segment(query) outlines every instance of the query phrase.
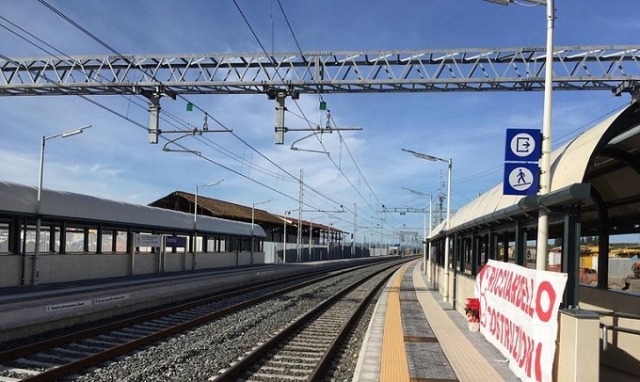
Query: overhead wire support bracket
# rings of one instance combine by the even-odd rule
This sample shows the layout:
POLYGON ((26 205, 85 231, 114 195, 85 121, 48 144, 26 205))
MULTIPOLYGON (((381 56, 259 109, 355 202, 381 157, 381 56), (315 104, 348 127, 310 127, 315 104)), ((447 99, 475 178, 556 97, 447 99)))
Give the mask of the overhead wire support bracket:
POLYGON ((186 152, 195 154, 199 156, 202 154, 199 151, 186 149, 172 149, 167 146, 171 144, 175 144, 179 140, 185 137, 190 136, 200 136, 206 133, 231 132, 233 131, 232 129, 210 130, 208 127, 208 114, 204 113, 204 119, 202 129, 195 127, 191 130, 176 130, 162 131, 158 130, 158 134, 164 133, 167 134, 183 134, 177 138, 167 141, 163 147, 163 151, 172 152, 186 152))
POLYGON ((318 150, 306 149, 295 147, 296 143, 308 138, 315 136, 319 134, 321 135, 325 133, 331 134, 334 131, 352 131, 363 130, 363 128, 356 127, 334 128, 329 127, 325 128, 319 126, 315 128, 289 128, 285 131, 312 131, 312 133, 303 137, 298 139, 292 143, 290 149, 296 151, 302 151, 322 153, 329 155, 331 154, 326 151, 322 150, 318 150))
POLYGON ((319 134, 321 135, 325 133, 331 134, 334 130, 338 131, 361 130, 363 128, 353 127, 335 128, 331 127, 330 122, 331 121, 330 110, 327 110, 327 116, 326 127, 324 128, 318 125, 316 128, 304 128, 288 129, 285 131, 312 131, 312 133, 297 140, 292 143, 290 149, 296 151, 304 151, 322 153, 329 155, 331 154, 326 151, 315 150, 307 149, 303 149, 295 147, 295 144, 303 140, 319 134))
POLYGON ((285 122, 285 111, 287 110, 285 106, 285 99, 287 96, 291 96, 293 100, 299 99, 299 92, 289 89, 284 89, 272 87, 265 87, 265 92, 270 100, 276 100, 276 116, 275 131, 275 144, 284 144, 284 133, 290 130, 284 126, 285 122))
POLYGON ((177 138, 170 140, 165 143, 163 147, 163 151, 172 152, 183 152, 192 153, 197 155, 201 155, 201 152, 196 150, 182 149, 172 149, 168 147, 171 144, 175 144, 179 140, 185 137, 190 136, 200 136, 206 133, 233 132, 233 130, 226 129, 220 130, 202 130, 195 128, 190 131, 183 130, 165 131, 159 131, 159 133, 166 134, 179 133, 183 134, 177 138))
POLYGON ((134 85, 132 88, 133 93, 142 95, 149 100, 149 121, 148 125, 149 143, 156 144, 158 143, 158 137, 160 132, 159 127, 159 117, 161 108, 160 104, 160 100, 164 95, 174 100, 176 99, 176 93, 169 88, 162 85, 157 85, 154 90, 145 89, 140 86, 134 85))

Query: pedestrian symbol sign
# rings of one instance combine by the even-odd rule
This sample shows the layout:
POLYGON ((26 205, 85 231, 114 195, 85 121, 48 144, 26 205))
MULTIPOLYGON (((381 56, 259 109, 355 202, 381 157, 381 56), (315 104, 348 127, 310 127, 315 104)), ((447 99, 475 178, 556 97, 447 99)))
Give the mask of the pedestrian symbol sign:
POLYGON ((537 163, 505 163, 504 179, 503 184, 503 195, 535 195, 538 190, 538 167, 537 163))
POLYGON ((538 178, 539 172, 537 162, 539 158, 541 137, 539 129, 507 129, 505 153, 505 164, 503 186, 503 195, 535 195, 538 190, 538 178))

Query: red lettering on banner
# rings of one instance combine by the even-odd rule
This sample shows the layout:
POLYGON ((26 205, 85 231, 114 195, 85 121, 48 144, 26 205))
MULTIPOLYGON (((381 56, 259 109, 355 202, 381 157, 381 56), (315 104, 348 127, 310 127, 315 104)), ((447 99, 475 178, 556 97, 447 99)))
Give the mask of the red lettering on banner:
POLYGON ((556 274, 551 274, 527 270, 513 264, 498 263, 492 260, 482 268, 476 281, 476 291, 479 295, 481 310, 480 322, 483 334, 511 361, 511 367, 518 376, 528 381, 537 382, 550 378, 553 359, 553 353, 556 348, 554 340, 557 331, 550 323, 557 310, 557 302, 561 295, 566 278, 556 274))
POLYGON ((532 303, 534 294, 534 279, 503 269, 497 269, 485 264, 480 274, 480 292, 483 296, 487 290, 500 298, 507 301, 531 317, 533 317, 534 307, 532 303))
POLYGON ((524 370, 527 376, 531 378, 534 371, 536 380, 541 381, 541 365, 542 343, 537 342, 519 325, 512 321, 498 310, 488 305, 486 309, 489 321, 487 326, 492 336, 502 344, 508 353, 516 363, 520 369, 524 370))
POLYGON ((542 322, 548 322, 552 315, 554 310, 555 305, 556 295, 555 291, 552 285, 547 281, 543 281, 538 287, 536 298, 536 314, 542 322), (541 300, 543 291, 547 293, 549 300, 549 305, 545 311, 543 306, 542 308, 541 300))
POLYGON ((538 343, 537 347, 536 348, 536 354, 535 373, 535 377, 538 382, 542 381, 542 367, 541 363, 542 349, 542 343, 538 343))

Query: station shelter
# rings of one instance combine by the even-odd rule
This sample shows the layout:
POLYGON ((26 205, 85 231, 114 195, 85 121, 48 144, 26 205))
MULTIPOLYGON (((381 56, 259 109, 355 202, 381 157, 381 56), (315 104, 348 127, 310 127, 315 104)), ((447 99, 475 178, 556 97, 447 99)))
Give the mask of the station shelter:
POLYGON ((566 289, 560 303, 558 346, 556 354, 556 376, 562 375, 563 369, 580 370, 581 376, 596 376, 600 364, 640 376, 640 294, 629 289, 628 284, 640 284, 633 276, 632 270, 628 269, 627 288, 620 288, 620 277, 609 270, 618 260, 611 252, 611 238, 640 233, 640 106, 635 101, 623 110, 612 115, 553 151, 552 157, 550 193, 544 195, 514 196, 503 195, 503 185, 499 184, 460 209, 452 217, 448 229, 446 220, 436 227, 426 241, 429 246, 426 272, 431 282, 456 309, 463 312, 465 299, 474 296, 475 278, 490 259, 536 269, 535 241, 537 237, 538 210, 548 210, 549 222, 548 230, 549 248, 556 248, 548 255, 547 270, 567 273, 566 289), (596 238, 598 255, 592 269, 580 267, 581 238, 596 238), (589 285, 580 282, 580 275, 587 272, 593 276, 589 285), (445 252, 450 256, 445 263, 445 252), (446 262, 449 269, 443 269, 446 262))

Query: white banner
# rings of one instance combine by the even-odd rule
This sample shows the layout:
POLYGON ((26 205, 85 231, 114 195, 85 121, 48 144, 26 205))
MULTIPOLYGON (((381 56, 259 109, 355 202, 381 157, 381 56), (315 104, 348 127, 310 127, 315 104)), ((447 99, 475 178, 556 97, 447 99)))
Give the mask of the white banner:
POLYGON ((162 235, 142 234, 134 234, 134 242, 136 247, 161 247, 162 239, 162 235))
POLYGON ((509 359, 509 368, 524 381, 552 381, 552 374, 558 325, 558 310, 567 280, 567 274, 545 271, 538 271, 513 264, 490 260, 476 277, 475 296, 480 302, 480 326, 482 334, 509 359))

